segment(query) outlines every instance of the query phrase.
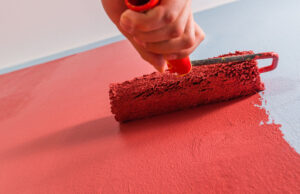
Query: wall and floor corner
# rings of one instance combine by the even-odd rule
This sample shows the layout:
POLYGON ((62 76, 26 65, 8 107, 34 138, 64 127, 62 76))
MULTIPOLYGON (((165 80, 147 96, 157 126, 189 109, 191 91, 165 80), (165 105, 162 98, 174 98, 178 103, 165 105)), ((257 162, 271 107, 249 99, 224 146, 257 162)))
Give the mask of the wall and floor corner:
POLYGON ((253 96, 222 103, 208 105, 197 108, 119 125, 111 115, 108 94, 108 83, 127 80, 145 73, 149 73, 154 70, 138 57, 127 41, 121 41, 71 56, 0 76, 0 193, 161 193, 298 193, 300 189, 300 153, 299 138, 300 120, 299 116, 300 96, 299 43, 300 25, 298 21, 300 1, 296 0, 283 4, 281 0, 244 0, 194 14, 195 19, 207 33, 206 41, 190 56, 194 59, 211 57, 237 50, 276 51, 280 56, 279 66, 275 71, 262 75, 266 88, 265 92, 253 96), (129 70, 124 72, 124 63, 129 70), (289 36, 281 36, 289 31, 289 36), (118 59, 114 56, 118 50, 118 59), (271 123, 267 110, 271 116, 271 123))
MULTIPOLYGON (((102 8, 100 0, 68 0, 40 1, 32 0, 21 2, 14 0, 5 0, 1 2, 0 11, 0 22, 1 26, 0 39, 0 74, 13 71, 18 69, 46 62, 81 52, 104 45, 113 41, 117 41, 123 38, 118 31, 110 21, 102 8)), ((193 11, 196 12, 236 1, 237 0, 198 0, 193 2, 193 11)))

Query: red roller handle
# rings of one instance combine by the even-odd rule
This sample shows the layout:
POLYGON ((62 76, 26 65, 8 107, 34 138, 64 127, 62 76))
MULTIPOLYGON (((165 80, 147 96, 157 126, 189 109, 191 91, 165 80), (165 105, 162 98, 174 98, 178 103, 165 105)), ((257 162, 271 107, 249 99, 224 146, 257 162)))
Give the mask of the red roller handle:
MULTIPOLYGON (((186 57, 186 58, 174 60, 168 60, 167 63, 169 70, 172 73, 176 73, 180 75, 183 75, 189 73, 192 67, 191 61, 190 61, 189 57, 186 57)), ((154 7, 159 4, 160 0, 125 0, 125 3, 128 8, 132 10, 140 12, 144 12, 154 7)))
POLYGON ((135 11, 142 12, 152 9, 154 7, 159 4, 160 0, 125 0, 125 3, 128 8, 135 11))

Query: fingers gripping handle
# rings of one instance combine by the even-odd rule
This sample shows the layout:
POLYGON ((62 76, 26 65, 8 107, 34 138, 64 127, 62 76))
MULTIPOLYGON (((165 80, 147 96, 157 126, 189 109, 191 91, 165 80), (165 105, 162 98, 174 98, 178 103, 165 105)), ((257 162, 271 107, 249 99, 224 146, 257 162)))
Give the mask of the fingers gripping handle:
MULTIPOLYGON (((189 57, 186 57, 186 58, 174 60, 168 60, 167 63, 168 67, 170 72, 180 74, 178 75, 183 75, 189 73, 192 67, 189 57)), ((143 12, 153 8, 154 7, 159 4, 160 0, 125 0, 125 3, 128 8, 134 11, 143 12)))

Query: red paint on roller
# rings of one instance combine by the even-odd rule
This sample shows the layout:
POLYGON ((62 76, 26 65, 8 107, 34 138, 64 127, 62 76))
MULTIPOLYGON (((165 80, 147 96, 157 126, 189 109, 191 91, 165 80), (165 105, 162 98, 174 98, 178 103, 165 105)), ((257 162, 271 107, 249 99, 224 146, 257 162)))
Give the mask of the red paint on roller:
POLYGON ((118 193, 185 193, 193 194, 205 193, 299 193, 300 185, 300 157, 283 138, 279 124, 260 124, 261 120, 267 123, 268 117, 264 109, 254 106, 261 103, 259 94, 226 102, 212 104, 160 116, 119 125, 110 113, 108 94, 108 86, 110 82, 121 81, 152 71, 151 67, 142 61, 127 41, 123 41, 111 45, 95 49, 59 60, 0 76, 0 194, 33 193, 101 193, 105 194, 118 193), (114 57, 117 50, 119 57, 114 57))
MULTIPOLYGON (((132 80, 121 83, 111 84, 110 89, 111 109, 118 121, 125 121, 137 119, 188 108, 204 104, 228 100, 238 97, 254 94, 264 89, 264 87, 260 80, 259 72, 256 59, 250 61, 225 63, 194 67, 190 73, 182 77, 179 77, 173 74, 167 73, 163 74, 155 73, 136 78, 132 80)), ((248 52, 237 52, 233 54, 223 55, 219 57, 248 54, 254 54, 250 51, 248 52)))

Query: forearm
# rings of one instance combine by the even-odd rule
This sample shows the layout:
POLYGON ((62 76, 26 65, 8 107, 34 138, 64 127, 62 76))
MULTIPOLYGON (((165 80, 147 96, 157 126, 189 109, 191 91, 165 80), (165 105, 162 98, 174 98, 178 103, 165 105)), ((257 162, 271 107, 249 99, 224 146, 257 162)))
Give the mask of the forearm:
POLYGON ((121 28, 120 23, 120 19, 122 14, 127 8, 124 2, 124 0, 101 0, 102 2, 102 4, 108 16, 111 20, 116 26, 119 30, 128 40, 132 42, 133 46, 137 47, 136 46, 130 35, 121 28))
POLYGON ((120 24, 120 17, 121 15, 127 8, 124 2, 124 0, 101 0, 102 2, 102 4, 107 14, 114 24, 119 28, 120 24))

